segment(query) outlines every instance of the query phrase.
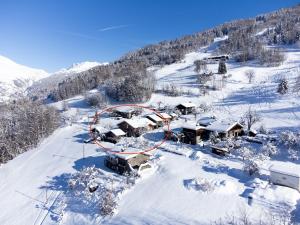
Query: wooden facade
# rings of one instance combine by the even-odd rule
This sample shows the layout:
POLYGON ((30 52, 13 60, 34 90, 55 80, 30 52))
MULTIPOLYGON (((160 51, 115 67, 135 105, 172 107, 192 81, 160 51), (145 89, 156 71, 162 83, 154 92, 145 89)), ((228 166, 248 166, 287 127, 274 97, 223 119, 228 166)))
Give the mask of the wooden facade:
POLYGON ((201 127, 197 127, 193 128, 183 127, 182 132, 183 136, 182 141, 183 142, 187 144, 191 144, 195 145, 201 143, 204 138, 205 130, 201 127))
POLYGON ((150 157, 149 155, 143 154, 123 155, 119 154, 115 154, 113 155, 108 155, 105 159, 104 164, 109 168, 115 171, 120 174, 128 174, 137 173, 142 169, 148 168, 152 166, 146 163, 149 161, 150 157))
POLYGON ((177 108, 181 113, 181 114, 185 115, 193 113, 195 109, 195 106, 192 104, 186 103, 188 104, 180 104, 176 106, 176 110, 177 108))

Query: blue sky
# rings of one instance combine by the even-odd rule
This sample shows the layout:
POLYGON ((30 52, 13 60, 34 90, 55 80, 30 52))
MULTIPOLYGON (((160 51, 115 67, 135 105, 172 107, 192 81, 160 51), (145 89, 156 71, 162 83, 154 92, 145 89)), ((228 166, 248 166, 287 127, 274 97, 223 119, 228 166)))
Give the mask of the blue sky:
POLYGON ((229 0, 225 1, 217 0, 202 1, 198 0, 109 0, 46 0, 0 0, 0 55, 6 56, 19 63, 29 66, 44 69, 50 73, 64 67, 68 67, 73 63, 84 61, 95 61, 106 62, 116 59, 125 53, 148 44, 178 37, 212 27, 221 23, 235 19, 251 17, 261 13, 267 12, 281 8, 296 5, 300 1, 292 0, 229 0))

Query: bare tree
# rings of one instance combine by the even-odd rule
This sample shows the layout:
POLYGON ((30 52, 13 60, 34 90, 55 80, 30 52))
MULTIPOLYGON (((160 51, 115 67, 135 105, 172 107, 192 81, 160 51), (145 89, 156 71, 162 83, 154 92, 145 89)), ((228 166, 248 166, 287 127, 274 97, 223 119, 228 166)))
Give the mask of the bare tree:
POLYGON ((247 126, 247 130, 250 131, 251 127, 256 123, 260 121, 261 121, 261 117, 260 116, 256 111, 251 109, 251 107, 249 107, 247 111, 245 113, 243 117, 244 120, 247 126))
POLYGON ((245 76, 247 77, 249 84, 251 84, 255 78, 255 74, 254 70, 250 69, 250 70, 245 71, 245 76))

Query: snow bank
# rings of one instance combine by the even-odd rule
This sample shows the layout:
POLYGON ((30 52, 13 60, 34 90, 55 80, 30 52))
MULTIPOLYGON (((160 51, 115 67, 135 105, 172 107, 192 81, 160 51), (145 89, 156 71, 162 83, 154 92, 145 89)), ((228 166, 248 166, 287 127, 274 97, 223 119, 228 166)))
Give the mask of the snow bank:
POLYGON ((195 178, 187 180, 184 181, 185 187, 190 190, 190 189, 204 193, 211 193, 226 194, 230 194, 234 193, 236 189, 235 184, 230 181, 224 180, 211 180, 199 177, 200 178, 195 178))

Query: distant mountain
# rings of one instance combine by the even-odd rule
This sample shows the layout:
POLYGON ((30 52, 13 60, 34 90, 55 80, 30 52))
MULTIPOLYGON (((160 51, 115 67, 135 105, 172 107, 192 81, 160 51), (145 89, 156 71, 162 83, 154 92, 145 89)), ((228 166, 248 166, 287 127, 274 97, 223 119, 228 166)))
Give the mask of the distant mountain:
POLYGON ((53 74, 70 74, 79 73, 87 70, 97 66, 102 65, 109 64, 107 63, 93 62, 87 61, 85 62, 77 63, 73 64, 70 68, 66 69, 65 68, 58 71, 53 74))
POLYGON ((29 86, 33 84, 33 82, 46 77, 50 75, 46 71, 39 69, 32 68, 19 64, 15 62, 10 59, 0 55, 0 101, 4 101, 8 99, 13 96, 15 96, 21 93, 24 93, 29 86))
POLYGON ((72 65, 72 66, 68 68, 64 68, 54 73, 49 76, 39 80, 33 83, 33 85, 28 88, 28 90, 29 96, 34 97, 42 96, 46 97, 50 92, 48 91, 56 89, 58 83, 59 83, 67 79, 71 79, 78 74, 82 73, 89 70, 99 66, 107 65, 110 64, 105 62, 105 63, 96 62, 84 61, 86 62, 76 63, 72 65))

